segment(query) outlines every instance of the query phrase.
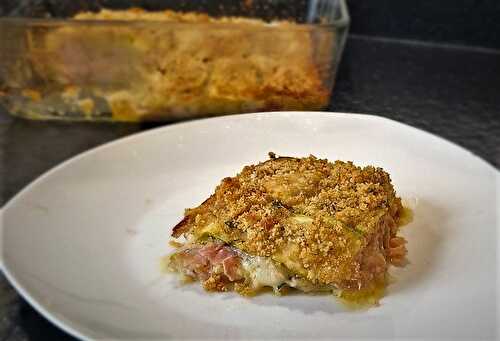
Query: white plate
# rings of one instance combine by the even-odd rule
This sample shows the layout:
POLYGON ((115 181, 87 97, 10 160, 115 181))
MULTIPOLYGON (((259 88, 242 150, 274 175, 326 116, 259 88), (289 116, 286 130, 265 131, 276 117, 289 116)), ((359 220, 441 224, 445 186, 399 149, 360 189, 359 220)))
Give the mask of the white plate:
POLYGON ((35 181, 7 204, 3 213, 1 253, 5 274, 23 296, 54 323, 76 336, 93 339, 240 338, 414 338, 427 339, 464 338, 468 339, 495 338, 498 324, 497 303, 497 250, 499 172, 470 153, 435 136, 387 119, 363 115, 295 112, 229 116, 169 126, 133 136, 100 147, 62 164, 35 181), (414 206, 415 220, 402 231, 408 242, 410 266, 391 271, 396 280, 379 307, 360 312, 348 311, 332 297, 300 295, 277 297, 267 294, 248 299, 232 294, 207 294, 197 285, 180 286, 175 276, 160 273, 159 258, 169 252, 168 241, 171 228, 182 216, 184 208, 196 205, 206 198, 223 177, 233 175, 245 165, 265 160, 270 150, 280 155, 301 156, 313 154, 321 158, 351 160, 360 165, 371 164, 384 167, 391 175, 397 192, 414 206))

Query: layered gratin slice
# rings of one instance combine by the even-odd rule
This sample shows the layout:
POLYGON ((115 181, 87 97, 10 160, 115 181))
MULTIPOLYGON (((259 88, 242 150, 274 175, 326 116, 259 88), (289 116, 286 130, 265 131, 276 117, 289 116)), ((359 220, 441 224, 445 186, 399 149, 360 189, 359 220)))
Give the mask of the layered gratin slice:
POLYGON ((369 166, 363 168, 355 166, 352 162, 331 162, 311 156, 303 158, 277 157, 271 152, 269 161, 245 167, 236 177, 224 178, 210 197, 197 207, 186 210, 184 218, 173 229, 172 237, 185 237, 181 243, 176 242, 177 250, 167 258, 168 268, 188 278, 200 281, 205 289, 211 291, 227 291, 234 290, 243 295, 252 295, 265 288, 270 288, 280 294, 289 287, 306 292, 326 291, 345 296, 374 292, 385 282, 389 264, 404 266, 406 253, 405 240, 397 235, 403 212, 401 199, 397 197, 388 173, 381 169, 369 166))

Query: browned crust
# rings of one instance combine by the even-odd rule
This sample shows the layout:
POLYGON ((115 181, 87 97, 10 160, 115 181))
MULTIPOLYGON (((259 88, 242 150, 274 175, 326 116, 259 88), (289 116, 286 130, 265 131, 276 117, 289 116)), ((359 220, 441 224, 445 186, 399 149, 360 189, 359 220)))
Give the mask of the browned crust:
POLYGON ((202 228, 209 223, 217 223, 228 242, 250 255, 270 257, 279 261, 282 252, 292 252, 300 267, 291 269, 314 283, 331 284, 347 288, 359 287, 384 275, 390 262, 400 264, 407 251, 401 238, 397 237, 397 224, 402 207, 400 199, 396 196, 388 174, 381 169, 369 166, 364 168, 357 167, 350 162, 337 161, 333 163, 310 156, 306 158, 278 157, 273 154, 272 159, 256 165, 246 166, 238 176, 223 179, 213 195, 198 207, 186 210, 186 217, 176 230, 175 235, 196 233, 197 229, 202 228), (292 218, 298 214, 309 217, 311 223, 296 223, 292 218), (278 191, 272 186, 279 182, 278 191), (227 221, 234 222, 228 226, 227 221))
MULTIPOLYGON (((184 218, 178 223, 173 227, 172 236, 176 238, 180 237, 183 234, 187 233, 190 229, 192 226, 188 225, 191 223, 191 219, 193 215, 188 213, 187 209, 184 218)), ((213 194, 211 196, 204 200, 200 205, 200 206, 208 204, 213 198, 213 194)))
POLYGON ((181 235, 185 233, 189 230, 190 226, 188 225, 190 218, 189 216, 185 216, 180 222, 176 224, 173 228, 172 236, 176 238, 180 237, 181 235))
POLYGON ((263 162, 262 164, 265 164, 271 162, 279 162, 283 161, 292 160, 300 161, 300 159, 295 157, 283 156, 276 156, 275 154, 271 152, 269 156, 270 156, 270 159, 263 162))
POLYGON ((320 110, 328 104, 330 89, 327 83, 327 75, 321 73, 315 59, 311 28, 290 22, 277 22, 270 26, 260 20, 233 17, 213 18, 204 14, 167 11, 151 12, 135 9, 123 10, 103 10, 97 13, 85 12, 76 15, 75 20, 151 20, 169 22, 193 22, 211 25, 219 23, 234 23, 234 30, 213 30, 208 34, 196 29, 179 30, 169 25, 151 26, 154 28, 128 27, 119 25, 64 27, 38 37, 34 32, 33 41, 43 40, 44 47, 41 51, 34 45, 30 47, 30 58, 39 77, 51 83, 81 87, 106 100, 115 120, 157 120, 197 115, 214 115, 227 113, 278 110, 320 110), (122 66, 126 59, 133 67, 124 70, 122 66), (116 82, 121 86, 102 86, 116 82), (256 28, 267 32, 256 34, 256 28), (110 58, 116 50, 121 52, 110 58))

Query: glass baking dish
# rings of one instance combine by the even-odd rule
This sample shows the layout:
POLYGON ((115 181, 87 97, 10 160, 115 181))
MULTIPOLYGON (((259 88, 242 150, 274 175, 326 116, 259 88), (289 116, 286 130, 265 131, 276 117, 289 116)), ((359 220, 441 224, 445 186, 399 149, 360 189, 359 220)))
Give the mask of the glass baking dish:
POLYGON ((328 106, 336 72, 349 26, 349 17, 344 0, 289 1, 279 0, 211 1, 96 1, 25 1, 15 6, 0 5, 0 12, 7 13, 0 21, 0 103, 13 115, 33 119, 91 120, 106 121, 167 121, 206 116, 259 111, 300 110, 321 110, 328 106))

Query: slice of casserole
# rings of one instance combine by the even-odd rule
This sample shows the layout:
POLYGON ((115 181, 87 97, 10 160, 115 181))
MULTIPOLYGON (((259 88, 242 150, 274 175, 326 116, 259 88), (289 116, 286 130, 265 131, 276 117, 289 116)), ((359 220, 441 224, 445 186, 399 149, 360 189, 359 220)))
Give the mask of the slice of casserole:
POLYGON ((370 166, 362 168, 356 166, 351 162, 336 161, 332 163, 312 156, 305 158, 277 157, 270 152, 271 159, 258 165, 246 166, 237 176, 224 178, 213 194, 198 207, 187 209, 183 220, 174 227, 172 235, 176 237, 185 236, 186 242, 178 245, 177 251, 168 257, 169 268, 190 278, 201 281, 205 289, 219 291, 235 290, 241 294, 251 295, 266 287, 271 287, 277 294, 287 287, 299 289, 305 292, 320 291, 330 291, 342 295, 342 293, 371 292, 384 283, 389 264, 404 265, 406 255, 405 240, 397 235, 399 222, 403 212, 401 201, 396 195, 388 174, 380 168, 370 166))

